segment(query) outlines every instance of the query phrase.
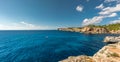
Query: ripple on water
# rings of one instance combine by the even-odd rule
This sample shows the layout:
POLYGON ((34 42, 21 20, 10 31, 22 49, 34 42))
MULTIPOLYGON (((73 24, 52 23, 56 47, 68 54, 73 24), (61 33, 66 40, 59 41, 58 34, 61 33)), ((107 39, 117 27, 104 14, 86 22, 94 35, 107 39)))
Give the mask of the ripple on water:
POLYGON ((0 62, 58 62, 60 60, 67 58, 68 56, 72 56, 83 55, 83 54, 88 55, 92 55, 98 51, 101 47, 105 45, 102 41, 106 35, 102 34, 103 35, 87 35, 80 33, 66 32, 51 30, 52 31, 47 30, 45 31, 14 31, 0 32, 0 62))

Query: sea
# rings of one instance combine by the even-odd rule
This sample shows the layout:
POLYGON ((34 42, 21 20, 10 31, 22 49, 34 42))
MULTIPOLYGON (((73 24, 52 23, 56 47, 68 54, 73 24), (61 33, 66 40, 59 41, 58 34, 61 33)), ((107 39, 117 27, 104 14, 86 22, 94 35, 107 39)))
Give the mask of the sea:
POLYGON ((95 54, 95 53, 105 45, 107 44, 103 42, 103 41, 105 37, 111 35, 109 34, 86 34, 74 32, 69 32, 54 30, 4 30, 0 31, 0 62, 57 62, 61 60, 65 59, 70 56, 87 55, 91 56, 95 54))

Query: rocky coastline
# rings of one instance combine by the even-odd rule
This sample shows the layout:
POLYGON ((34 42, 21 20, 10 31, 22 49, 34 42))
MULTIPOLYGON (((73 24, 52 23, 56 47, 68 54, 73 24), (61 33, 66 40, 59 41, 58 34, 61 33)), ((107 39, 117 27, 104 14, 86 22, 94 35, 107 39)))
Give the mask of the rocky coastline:
POLYGON ((110 43, 108 42, 115 42, 110 44, 109 44, 100 49, 99 51, 92 56, 81 55, 79 56, 71 56, 64 60, 58 61, 61 62, 120 62, 120 36, 116 37, 112 36, 107 36, 104 40, 104 42, 110 43))
POLYGON ((58 28, 58 30, 63 31, 77 32, 79 32, 89 34, 103 34, 107 33, 114 34, 120 34, 120 23, 116 23, 116 24, 102 25, 99 26, 95 25, 90 25, 82 27, 76 27, 62 28, 58 28))
POLYGON ((78 32, 79 32, 87 34, 103 34, 107 33, 114 34, 120 34, 120 30, 109 30, 105 28, 101 27, 83 27, 81 28, 58 28, 58 30, 63 31, 78 32))

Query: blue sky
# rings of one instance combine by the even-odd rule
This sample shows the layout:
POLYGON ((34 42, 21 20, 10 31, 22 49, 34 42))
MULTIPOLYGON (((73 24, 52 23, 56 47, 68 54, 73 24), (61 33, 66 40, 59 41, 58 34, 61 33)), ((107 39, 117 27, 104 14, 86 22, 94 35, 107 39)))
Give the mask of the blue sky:
POLYGON ((26 30, 43 29, 55 29, 61 27, 78 27, 87 25, 91 24, 95 24, 100 25, 114 23, 120 23, 120 1, 118 0, 0 0, 0 30, 26 30))

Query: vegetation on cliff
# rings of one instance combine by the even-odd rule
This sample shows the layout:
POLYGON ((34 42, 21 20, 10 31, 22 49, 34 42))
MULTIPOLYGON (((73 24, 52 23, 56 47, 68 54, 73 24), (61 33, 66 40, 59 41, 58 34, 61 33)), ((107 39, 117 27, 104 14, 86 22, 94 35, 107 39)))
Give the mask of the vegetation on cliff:
POLYGON ((120 23, 116 23, 118 24, 110 24, 106 26, 105 27, 109 30, 120 30, 120 23))
POLYGON ((115 30, 120 30, 120 23, 115 23, 117 24, 113 24, 103 25, 90 25, 86 26, 89 27, 94 28, 92 27, 101 28, 105 28, 109 30, 109 31, 113 30, 117 31, 115 30))
POLYGON ((89 33, 94 34, 107 33, 111 33, 116 34, 120 33, 120 23, 116 23, 116 24, 102 25, 90 25, 82 27, 74 27, 64 28, 60 28, 57 30, 66 31, 76 32, 89 33))

